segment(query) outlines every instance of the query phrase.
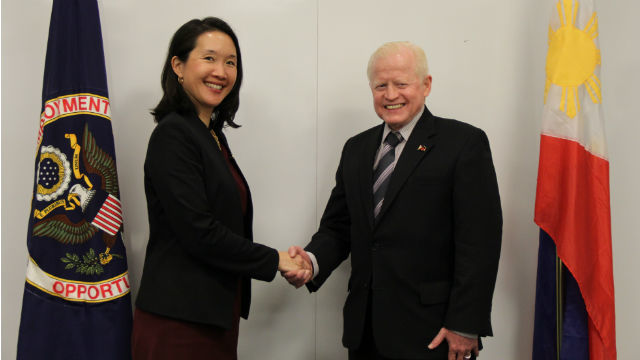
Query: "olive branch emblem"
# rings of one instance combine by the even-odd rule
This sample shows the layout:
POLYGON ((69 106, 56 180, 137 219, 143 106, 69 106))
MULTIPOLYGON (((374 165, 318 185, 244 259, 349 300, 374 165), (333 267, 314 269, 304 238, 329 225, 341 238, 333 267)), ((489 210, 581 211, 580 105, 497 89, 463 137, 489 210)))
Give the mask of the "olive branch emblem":
MULTIPOLYGON (((103 274, 104 270, 102 265, 108 263, 100 253, 97 257, 97 253, 91 247, 86 254, 82 255, 82 260, 76 253, 66 253, 65 257, 59 258, 62 262, 67 264, 65 267, 66 270, 75 268, 76 273, 79 273, 83 275, 98 275, 103 274)), ((111 253, 110 256, 123 259, 121 255, 111 253)))

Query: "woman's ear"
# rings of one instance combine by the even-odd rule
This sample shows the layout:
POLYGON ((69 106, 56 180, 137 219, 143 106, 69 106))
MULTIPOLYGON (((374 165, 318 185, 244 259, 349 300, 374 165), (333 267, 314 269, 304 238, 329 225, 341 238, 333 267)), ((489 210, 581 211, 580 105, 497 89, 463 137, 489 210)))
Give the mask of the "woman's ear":
POLYGON ((173 56, 171 60, 171 65, 174 72, 177 76, 179 79, 184 77, 183 76, 183 71, 184 63, 177 56, 173 56))

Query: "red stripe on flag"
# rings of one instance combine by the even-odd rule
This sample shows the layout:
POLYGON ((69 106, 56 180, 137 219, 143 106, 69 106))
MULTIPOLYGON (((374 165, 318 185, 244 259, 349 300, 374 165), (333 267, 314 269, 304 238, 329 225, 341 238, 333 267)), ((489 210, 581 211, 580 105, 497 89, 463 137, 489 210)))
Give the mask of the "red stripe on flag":
POLYGON ((108 234, 114 236, 118 233, 117 232, 113 230, 113 228, 99 221, 94 219, 95 220, 91 223, 108 234))
POLYGON ((615 309, 612 264, 609 182, 609 164, 607 160, 593 155, 577 142, 542 135, 535 210, 535 221, 556 243, 559 256, 574 276, 580 288, 589 316, 590 360, 607 360, 616 358, 615 338, 615 309))
POLYGON ((118 228, 115 228, 110 224, 106 222, 98 216, 97 216, 93 219, 92 223, 101 229, 111 235, 115 235, 117 232, 118 228))
POLYGON ((94 221, 97 220, 106 225, 104 226, 110 226, 108 227, 113 228, 114 233, 115 232, 119 229, 120 225, 120 223, 109 218, 104 216, 102 216, 104 215, 99 213, 94 219, 94 221))
POLYGON ((119 210, 121 209, 121 204, 119 200, 113 196, 112 195, 108 195, 105 201, 105 204, 109 204, 115 207, 119 210))
POLYGON ((106 206, 103 206, 99 212, 97 216, 102 216, 108 219, 109 219, 115 223, 120 224, 122 223, 122 218, 120 214, 116 213, 111 209, 106 206))
POLYGON ((122 222, 122 211, 120 205, 120 201, 116 198, 109 194, 99 212, 100 213, 112 219, 120 225, 122 222))

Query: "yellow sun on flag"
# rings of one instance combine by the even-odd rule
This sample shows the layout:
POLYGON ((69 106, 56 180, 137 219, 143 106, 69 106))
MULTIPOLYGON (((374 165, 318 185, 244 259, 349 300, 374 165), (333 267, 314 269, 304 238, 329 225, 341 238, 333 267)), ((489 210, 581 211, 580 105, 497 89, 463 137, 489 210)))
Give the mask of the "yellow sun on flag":
POLYGON ((560 27, 555 31, 549 26, 549 46, 546 63, 546 82, 544 96, 545 105, 551 83, 562 88, 562 94, 559 108, 571 118, 575 117, 580 110, 580 102, 578 96, 578 88, 583 84, 592 101, 597 104, 601 102, 600 81, 594 72, 595 68, 601 63, 600 51, 597 47, 595 40, 598 35, 597 15, 594 11, 590 19, 582 31, 576 25, 579 4, 578 0, 558 0, 557 7, 560 23, 560 27))

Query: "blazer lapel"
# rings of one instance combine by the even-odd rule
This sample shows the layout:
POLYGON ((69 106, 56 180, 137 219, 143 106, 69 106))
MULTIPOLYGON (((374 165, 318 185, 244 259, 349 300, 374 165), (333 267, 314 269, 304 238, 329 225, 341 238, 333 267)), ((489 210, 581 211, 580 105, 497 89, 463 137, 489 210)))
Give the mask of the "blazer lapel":
POLYGON ((362 156, 358 171, 360 178, 362 203, 363 204, 365 213, 369 221, 369 225, 373 228, 374 223, 373 212, 373 166, 378 149, 380 145, 384 126, 382 123, 366 140, 363 146, 362 156))
MULTIPOLYGON (((222 130, 216 132, 218 140, 225 149, 229 158, 229 163, 234 167, 243 183, 247 193, 247 212, 246 214, 250 223, 252 220, 253 212, 251 192, 248 184, 230 149, 228 142, 225 135, 222 130)), ((229 166, 224 166, 228 175, 235 181, 234 175, 233 175, 229 166)), ((239 191, 235 186, 234 188, 237 193, 238 197, 238 201, 241 201, 241 196, 239 191)), ((225 157, 222 153, 222 149, 219 149, 221 153, 220 157, 225 157)), ((223 160, 225 164, 226 164, 226 160, 223 160)), ((217 143, 215 148, 218 148, 217 143)), ((212 138, 214 136, 209 136, 212 138)))
POLYGON ((397 162, 384 198, 383 204, 377 219, 379 223, 401 189, 415 168, 421 161, 431 150, 435 145, 435 139, 436 131, 433 116, 426 107, 423 114, 413 130, 397 162))

